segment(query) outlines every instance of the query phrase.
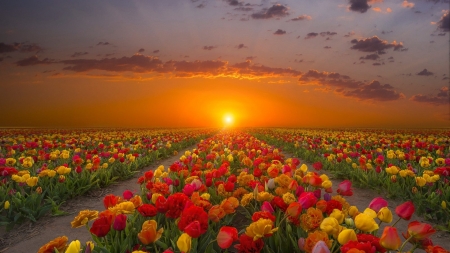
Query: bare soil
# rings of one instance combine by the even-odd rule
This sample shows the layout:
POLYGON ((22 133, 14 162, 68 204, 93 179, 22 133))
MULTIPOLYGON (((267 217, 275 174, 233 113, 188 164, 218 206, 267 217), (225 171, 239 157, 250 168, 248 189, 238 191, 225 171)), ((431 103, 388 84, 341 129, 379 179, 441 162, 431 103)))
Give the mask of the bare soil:
MULTIPOLYGON (((103 210, 103 197, 108 194, 122 195, 123 191, 128 190, 139 194, 140 190, 137 180, 143 173, 151 169, 155 169, 160 165, 164 165, 166 168, 179 159, 179 156, 187 150, 195 149, 195 145, 179 151, 179 155, 160 161, 148 167, 144 168, 131 179, 119 182, 107 188, 91 192, 85 196, 81 196, 66 202, 61 206, 61 210, 66 211, 69 215, 56 217, 47 216, 35 223, 26 223, 15 227, 12 231, 6 232, 4 227, 0 227, 0 253, 22 253, 37 252, 41 246, 57 237, 65 235, 69 238, 69 242, 73 240, 79 240, 83 243, 92 240, 90 233, 85 227, 72 229, 70 223, 81 210, 103 210)), ((372 199, 379 196, 376 192, 366 189, 353 188, 354 195, 346 198, 350 205, 356 205, 361 212, 367 208, 372 199)), ((450 251, 450 233, 439 231, 431 237, 435 245, 439 245, 450 251)), ((404 233, 407 229, 408 222, 403 220, 396 224, 399 233, 404 233)), ((388 200, 390 209, 394 211, 396 206, 405 201, 400 201, 388 200)), ((336 192, 337 186, 342 180, 334 179, 330 177, 333 184, 333 192, 336 192)), ((425 223, 424 219, 414 215, 411 220, 417 220, 425 223)), ((308 164, 309 170, 313 170, 312 166, 308 164)), ((377 232, 381 235, 383 227, 377 232)), ((323 170, 318 173, 326 173, 323 170)), ((285 155, 289 158, 289 153, 285 155)), ((421 252, 421 250, 416 250, 416 252, 421 252)))

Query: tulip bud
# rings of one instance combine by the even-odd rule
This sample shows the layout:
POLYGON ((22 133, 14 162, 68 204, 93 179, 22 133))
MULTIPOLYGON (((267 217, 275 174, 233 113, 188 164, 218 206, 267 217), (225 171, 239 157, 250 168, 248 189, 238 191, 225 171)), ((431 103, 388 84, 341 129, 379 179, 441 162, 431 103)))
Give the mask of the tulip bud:
POLYGON ((8 210, 10 206, 10 202, 9 201, 5 201, 4 205, 4 209, 7 210, 8 210))
POLYGON ((354 225, 354 220, 351 218, 345 218, 344 223, 345 221, 345 224, 349 227, 354 227, 355 223, 354 225))
POLYGON ((447 205, 445 201, 442 201, 441 205, 443 209, 446 209, 447 207, 447 205))

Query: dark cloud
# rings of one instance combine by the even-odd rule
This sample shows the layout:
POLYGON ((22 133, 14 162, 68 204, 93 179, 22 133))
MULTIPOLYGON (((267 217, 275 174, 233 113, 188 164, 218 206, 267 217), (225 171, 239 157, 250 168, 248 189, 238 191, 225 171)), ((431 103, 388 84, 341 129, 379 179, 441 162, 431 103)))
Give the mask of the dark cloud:
POLYGON ((235 0, 227 0, 228 4, 234 6, 235 6, 239 5, 239 1, 235 0))
POLYGON ((358 88, 351 91, 342 91, 342 95, 355 98, 359 100, 365 100, 386 101, 391 101, 398 100, 404 98, 404 95, 394 90, 394 87, 389 84, 382 85, 377 81, 372 81, 371 83, 365 84, 358 88))
POLYGON ((380 56, 378 54, 374 53, 375 54, 371 54, 364 56, 366 57, 360 57, 360 59, 365 60, 376 60, 380 58, 380 56))
POLYGON ((63 69, 78 72, 84 72, 97 69, 98 70, 112 71, 121 72, 128 71, 140 73, 147 72, 155 71, 162 68, 162 63, 157 57, 138 55, 134 55, 130 57, 114 58, 105 58, 100 60, 90 59, 66 60, 60 62, 66 65, 72 65, 63 69))
POLYGON ((345 35, 343 36, 345 37, 349 37, 355 35, 355 33, 353 32, 349 32, 345 35))
POLYGON ((311 32, 310 34, 309 32, 305 38, 306 39, 314 38, 319 35, 317 34, 319 33, 311 32))
POLYGON ((17 43, 10 44, 0 43, 0 53, 5 53, 18 51, 21 52, 37 52, 42 50, 42 48, 38 45, 34 43, 31 44, 17 43))
POLYGON ((211 50, 217 47, 213 46, 203 46, 203 49, 206 50, 211 50))
POLYGON ((251 7, 240 6, 238 7, 233 10, 242 11, 248 11, 246 12, 251 11, 254 9, 251 7))
POLYGON ((279 29, 272 34, 277 35, 281 35, 286 34, 286 31, 279 29))
POLYGON ((198 5, 195 7, 202 9, 200 8, 204 8, 206 6, 202 3, 198 5))
POLYGON ((423 70, 417 73, 417 75, 424 76, 430 76, 434 74, 434 73, 427 70, 428 69, 423 69, 423 70))
POLYGON ((445 33, 439 33, 438 36, 445 36, 447 34, 445 33))
POLYGON ((37 56, 35 55, 18 61, 16 63, 17 66, 25 67, 24 66, 42 65, 46 65, 54 63, 56 63, 55 61, 51 59, 45 58, 43 60, 39 60, 37 56))
POLYGON ((418 94, 411 97, 410 100, 415 102, 428 104, 436 106, 443 105, 449 105, 450 101, 449 92, 449 88, 447 87, 442 87, 438 92, 436 95, 426 95, 418 94))
POLYGON ((138 53, 141 53, 145 51, 145 50, 146 49, 142 48, 138 50, 138 53))
POLYGON ((253 13, 251 16, 252 18, 257 19, 267 19, 279 17, 283 17, 289 14, 288 12, 288 8, 280 4, 275 4, 277 5, 274 5, 268 9, 264 9, 261 11, 257 13, 253 13))
POLYGON ((309 70, 308 72, 302 75, 299 79, 300 84, 324 86, 326 88, 333 88, 337 93, 347 97, 352 97, 361 100, 388 101, 397 100, 403 98, 404 95, 394 90, 392 86, 388 84, 382 85, 377 81, 372 81, 371 83, 367 83, 355 80, 346 75, 342 75, 334 72, 320 72, 316 70, 309 70))
POLYGON ((383 64, 379 63, 374 63, 371 65, 375 66, 379 66, 383 64))
POLYGON ((326 46, 323 48, 327 49, 331 49, 331 47, 330 46, 326 46))
POLYGON ((300 71, 293 70, 289 68, 275 68, 262 65, 251 64, 251 61, 246 61, 244 62, 235 64, 231 66, 230 66, 229 70, 238 74, 241 75, 259 76, 262 75, 271 77, 282 76, 290 76, 297 77, 301 75, 300 71))
POLYGON ((366 0, 351 0, 349 1, 350 5, 349 9, 356 12, 365 13, 371 6, 368 5, 368 1, 366 0))
POLYGON ((326 31, 328 32, 321 32, 320 35, 323 36, 332 36, 338 34, 336 32, 332 32, 326 31))
POLYGON ((443 31, 450 31, 450 14, 449 10, 447 10, 437 23, 438 24, 438 28, 442 30, 443 31))
POLYGON ((393 51, 401 50, 403 49, 403 45, 402 43, 398 43, 395 41, 391 43, 389 43, 386 41, 381 40, 376 36, 371 37, 373 38, 368 38, 359 40, 355 39, 351 40, 351 43, 355 44, 350 48, 352 49, 364 52, 378 52, 378 54, 384 54, 386 49, 392 48, 395 50, 393 51))
POLYGON ((101 42, 97 43, 97 46, 101 45, 105 46, 108 45, 112 45, 108 42, 101 42))
POLYGON ((246 48, 248 47, 243 44, 240 44, 236 46, 236 48, 240 49, 244 48, 246 48))
POLYGON ((82 55, 86 55, 89 53, 87 52, 76 52, 70 56, 73 57, 71 58, 77 57, 84 56, 82 55))
POLYGON ((160 50, 154 50, 153 53, 155 54, 160 52, 160 50))
POLYGON ((311 16, 306 15, 302 15, 297 17, 290 20, 293 21, 297 21, 306 20, 310 20, 312 19, 311 16))

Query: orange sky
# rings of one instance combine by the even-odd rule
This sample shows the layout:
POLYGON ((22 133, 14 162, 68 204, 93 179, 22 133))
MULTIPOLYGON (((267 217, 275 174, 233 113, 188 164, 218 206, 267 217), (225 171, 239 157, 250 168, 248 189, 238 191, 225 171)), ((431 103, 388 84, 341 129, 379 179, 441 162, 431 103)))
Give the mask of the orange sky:
POLYGON ((448 39, 450 32, 448 4, 443 1, 428 2, 416 0, 400 2, 391 0, 285 1, 273 3, 250 0, 241 2, 228 0, 214 2, 173 0, 169 2, 113 1, 101 4, 89 1, 72 2, 32 3, 25 7, 13 1, 1 4, 0 15, 4 21, 0 25, 0 127, 223 127, 225 114, 231 114, 234 119, 233 126, 330 127, 371 127, 430 128, 450 126, 448 39), (36 12, 37 7, 44 11, 36 12))

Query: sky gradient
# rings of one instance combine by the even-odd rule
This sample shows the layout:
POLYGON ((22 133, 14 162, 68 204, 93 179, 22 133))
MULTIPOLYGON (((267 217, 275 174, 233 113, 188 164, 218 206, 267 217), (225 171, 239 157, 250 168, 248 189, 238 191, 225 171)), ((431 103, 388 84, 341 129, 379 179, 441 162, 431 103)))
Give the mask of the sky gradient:
POLYGON ((224 115, 233 115, 233 126, 330 127, 373 127, 430 128, 450 126, 449 78, 449 39, 450 29, 449 0, 413 0, 409 1, 379 0, 326 0, 322 1, 288 0, 278 2, 249 0, 245 1, 230 0, 86 1, 1 1, 0 6, 0 107, 2 112, 0 127, 215 127, 224 125, 224 115))

